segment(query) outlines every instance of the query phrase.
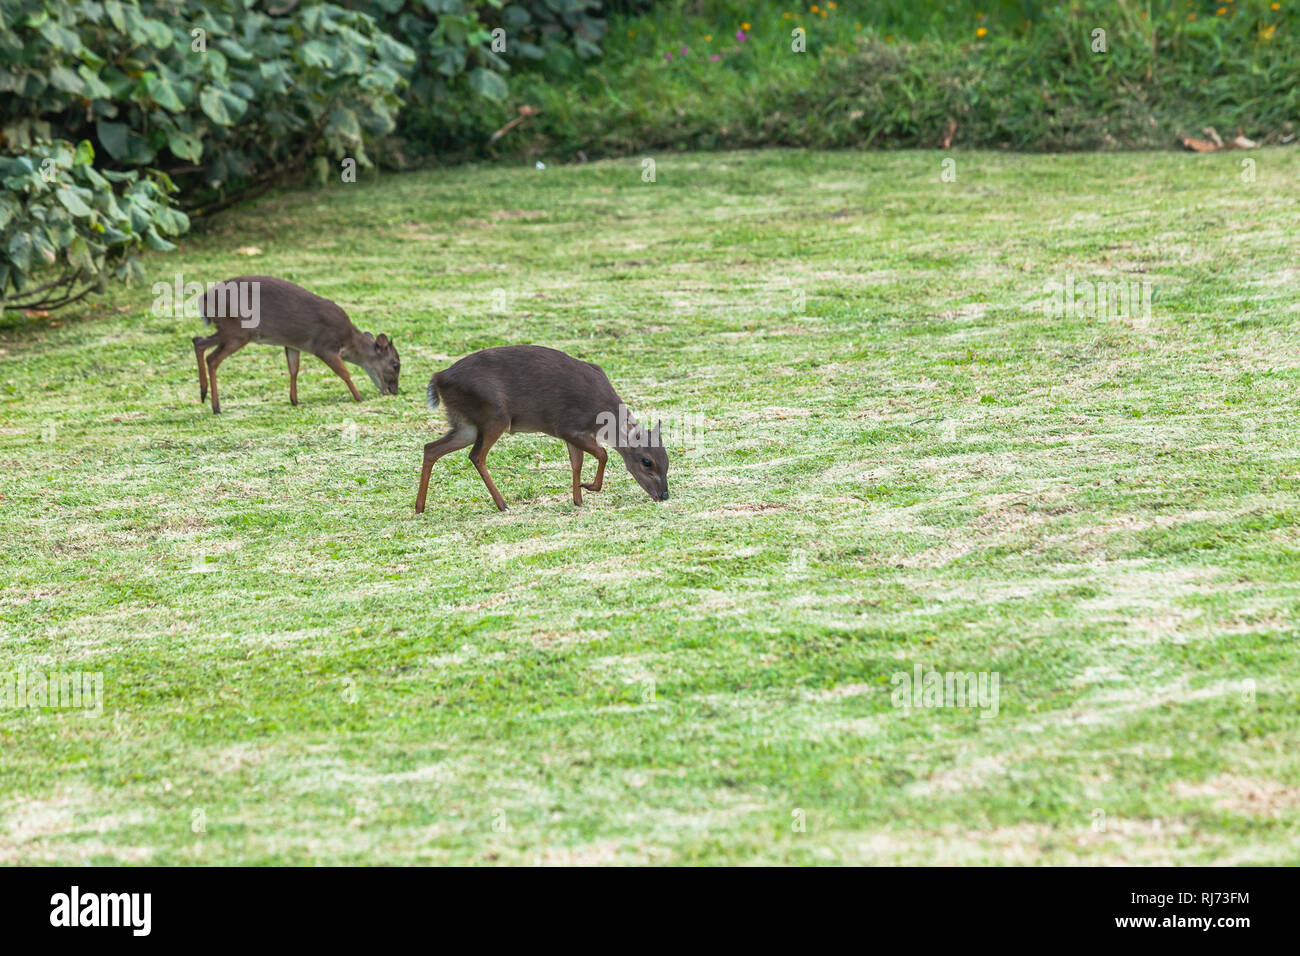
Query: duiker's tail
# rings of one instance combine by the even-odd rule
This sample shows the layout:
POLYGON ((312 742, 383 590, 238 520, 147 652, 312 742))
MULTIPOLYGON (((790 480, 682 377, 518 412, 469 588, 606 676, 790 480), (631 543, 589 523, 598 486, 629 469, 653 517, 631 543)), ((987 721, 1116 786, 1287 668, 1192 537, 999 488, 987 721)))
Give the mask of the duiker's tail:
POLYGON ((427 404, 429 409, 433 410, 437 408, 439 404, 439 396, 436 387, 434 378, 431 378, 427 390, 427 404))

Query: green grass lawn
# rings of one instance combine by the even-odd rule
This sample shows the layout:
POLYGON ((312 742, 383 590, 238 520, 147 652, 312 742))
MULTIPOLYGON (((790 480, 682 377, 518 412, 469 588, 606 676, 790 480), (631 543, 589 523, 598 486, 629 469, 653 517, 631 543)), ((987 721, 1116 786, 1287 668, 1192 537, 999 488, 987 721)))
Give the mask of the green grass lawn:
POLYGON ((66 709, 0 708, 0 863, 1300 863, 1300 560, 1300 342, 1300 152, 1257 150, 1255 182, 1242 182, 1241 154, 955 155, 957 182, 941 182, 942 154, 662 154, 649 184, 638 159, 550 169, 456 168, 278 195, 224 215, 173 253, 148 259, 149 282, 206 281, 251 272, 285 276, 341 303, 361 328, 393 335, 403 360, 403 394, 381 398, 359 370, 360 405, 319 361, 305 358, 293 409, 281 350, 251 346, 221 366, 222 416, 200 405, 191 342, 202 322, 155 315, 147 283, 48 319, 13 319, 0 333, 0 671, 103 672, 103 716, 66 709), (463 452, 437 462, 425 515, 412 513, 422 449, 444 426, 423 404, 428 376, 471 350, 507 343, 545 343, 601 364, 632 406, 704 421, 687 448, 670 446, 672 500, 654 505, 612 455, 605 490, 572 507, 564 444, 540 435, 506 436, 487 459, 511 510, 498 514, 463 452), (921 669, 996 675, 998 708, 894 707, 895 675, 921 669), (1150 315, 1053 315, 1042 307, 1049 282, 1150 282, 1150 315))

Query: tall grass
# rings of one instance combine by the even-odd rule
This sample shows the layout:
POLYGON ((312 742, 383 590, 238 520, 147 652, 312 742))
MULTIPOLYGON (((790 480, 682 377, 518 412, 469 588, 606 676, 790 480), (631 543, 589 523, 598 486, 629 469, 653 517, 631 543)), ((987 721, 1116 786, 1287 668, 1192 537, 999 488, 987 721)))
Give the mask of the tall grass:
POLYGON ((1217 4, 1184 0, 1169 5, 1085 2, 1069 6, 1023 2, 873 3, 795 4, 754 0, 706 5, 692 2, 660 4, 640 15, 614 18, 603 59, 586 66, 567 64, 517 78, 510 109, 475 118, 482 141, 526 102, 542 110, 495 145, 496 153, 564 160, 664 149, 800 146, 838 148, 939 146, 955 123, 954 145, 1044 150, 1169 147, 1210 125, 1267 142, 1288 142, 1300 120, 1300 51, 1292 6, 1256 0, 1217 4), (794 52, 795 29, 804 31, 805 52, 794 52))

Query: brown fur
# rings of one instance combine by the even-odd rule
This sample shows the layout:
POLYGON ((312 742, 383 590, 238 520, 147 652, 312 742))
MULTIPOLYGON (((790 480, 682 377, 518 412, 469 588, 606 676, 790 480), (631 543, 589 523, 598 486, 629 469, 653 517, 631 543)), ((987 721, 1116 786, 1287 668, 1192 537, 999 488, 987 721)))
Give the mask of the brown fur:
POLYGON ((400 365, 398 354, 389 337, 381 334, 377 338, 356 328, 340 306, 289 281, 267 276, 239 276, 220 283, 203 296, 200 307, 206 322, 216 326, 214 335, 193 338, 202 402, 210 395, 213 413, 221 412, 215 371, 222 361, 251 342, 284 347, 290 376, 290 402, 297 406, 297 377, 300 351, 317 356, 345 382, 356 402, 362 399, 344 364, 349 362, 363 368, 382 394, 396 394, 400 365), (256 283, 258 309, 255 322, 232 307, 237 301, 252 302, 252 283, 256 283), (205 358, 204 350, 216 346, 205 358))
MULTIPOLYGON (((581 489, 601 490, 607 454, 597 439, 602 430, 602 412, 618 420, 622 401, 601 368, 553 349, 535 346, 508 346, 478 351, 433 376, 429 388, 430 407, 445 406, 450 429, 442 438, 425 446, 422 472, 415 511, 423 513, 432 464, 443 455, 473 444, 470 457, 498 508, 505 511, 505 503, 486 469, 485 458, 493 443, 506 432, 541 432, 564 440, 568 446, 573 478, 573 504, 581 505, 581 489), (590 454, 599 461, 595 480, 587 485, 580 482, 583 454, 590 454)), ((613 443, 634 478, 654 500, 667 500, 667 459, 658 428, 648 434, 624 411, 627 427, 615 434, 613 443)))

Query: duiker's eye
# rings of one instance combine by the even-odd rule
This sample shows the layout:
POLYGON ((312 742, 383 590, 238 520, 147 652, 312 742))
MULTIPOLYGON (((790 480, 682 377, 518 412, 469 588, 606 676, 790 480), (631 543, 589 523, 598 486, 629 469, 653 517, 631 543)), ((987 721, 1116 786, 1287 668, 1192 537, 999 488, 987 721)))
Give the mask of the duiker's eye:
POLYGON ((652 462, 647 458, 642 458, 641 463, 644 467, 648 468, 652 468, 652 462))

